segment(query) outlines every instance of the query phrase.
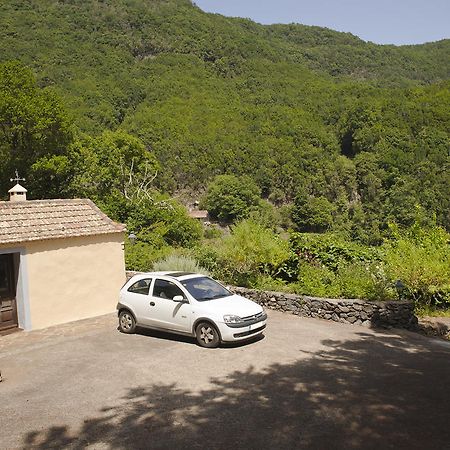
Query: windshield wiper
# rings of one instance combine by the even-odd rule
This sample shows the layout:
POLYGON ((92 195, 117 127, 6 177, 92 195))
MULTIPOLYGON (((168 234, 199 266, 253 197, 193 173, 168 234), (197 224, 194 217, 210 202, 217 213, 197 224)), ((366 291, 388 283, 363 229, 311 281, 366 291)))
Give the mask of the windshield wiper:
POLYGON ((232 295, 230 294, 220 294, 210 297, 206 297, 201 300, 212 300, 226 297, 232 295))

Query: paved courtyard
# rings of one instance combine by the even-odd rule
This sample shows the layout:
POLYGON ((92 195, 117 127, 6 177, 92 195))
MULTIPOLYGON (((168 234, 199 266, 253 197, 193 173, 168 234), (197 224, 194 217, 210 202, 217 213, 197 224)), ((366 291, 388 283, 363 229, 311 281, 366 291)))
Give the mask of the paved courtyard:
POLYGON ((117 332, 115 316, 111 315, 28 333, 23 332, 0 337, 0 368, 3 378, 0 388, 0 448, 83 448, 104 449, 176 448, 335 449, 439 449, 450 448, 450 343, 398 330, 382 331, 331 322, 301 318, 270 311, 264 339, 246 345, 226 346, 212 350, 200 348, 190 339, 149 332, 128 336, 117 332))

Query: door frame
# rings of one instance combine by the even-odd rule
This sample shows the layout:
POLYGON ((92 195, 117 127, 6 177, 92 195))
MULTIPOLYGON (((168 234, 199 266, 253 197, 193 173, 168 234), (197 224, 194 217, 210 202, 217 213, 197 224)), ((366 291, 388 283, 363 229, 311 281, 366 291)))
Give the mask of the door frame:
POLYGON ((17 280, 16 289, 16 304, 18 320, 18 328, 28 331, 32 329, 29 297, 28 274, 27 268, 26 247, 13 247, 11 248, 0 248, 0 254, 16 254, 18 257, 18 261, 15 256, 13 260, 16 272, 15 276, 17 280))

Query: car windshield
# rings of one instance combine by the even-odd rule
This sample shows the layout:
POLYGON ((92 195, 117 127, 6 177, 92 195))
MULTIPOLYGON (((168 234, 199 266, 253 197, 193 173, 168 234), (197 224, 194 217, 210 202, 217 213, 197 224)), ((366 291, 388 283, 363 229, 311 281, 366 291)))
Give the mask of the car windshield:
POLYGON ((198 301, 206 301, 226 297, 233 294, 218 283, 212 279, 208 277, 198 277, 181 281, 181 283, 194 298, 198 301))

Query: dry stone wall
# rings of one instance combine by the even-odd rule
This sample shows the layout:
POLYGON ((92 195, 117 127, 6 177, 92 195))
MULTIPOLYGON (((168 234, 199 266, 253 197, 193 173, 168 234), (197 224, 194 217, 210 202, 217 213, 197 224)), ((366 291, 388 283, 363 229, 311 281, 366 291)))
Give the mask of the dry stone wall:
POLYGON ((414 305, 409 302, 396 301, 388 302, 372 302, 355 299, 335 299, 321 298, 276 292, 262 291, 238 287, 229 287, 233 292, 248 298, 267 308, 286 312, 305 317, 311 317, 364 326, 389 327, 402 328, 410 330, 417 330, 418 320, 414 313, 414 305))
MULTIPOLYGON (((397 301, 387 302, 372 302, 355 299, 338 299, 320 298, 284 293, 249 289, 240 287, 228 286, 230 290, 237 294, 244 296, 267 308, 286 312, 300 316, 317 318, 339 322, 365 326, 386 327, 402 328, 418 332, 418 320, 414 313, 414 305, 410 302, 397 301)), ((127 271, 127 279, 139 272, 127 271)))

